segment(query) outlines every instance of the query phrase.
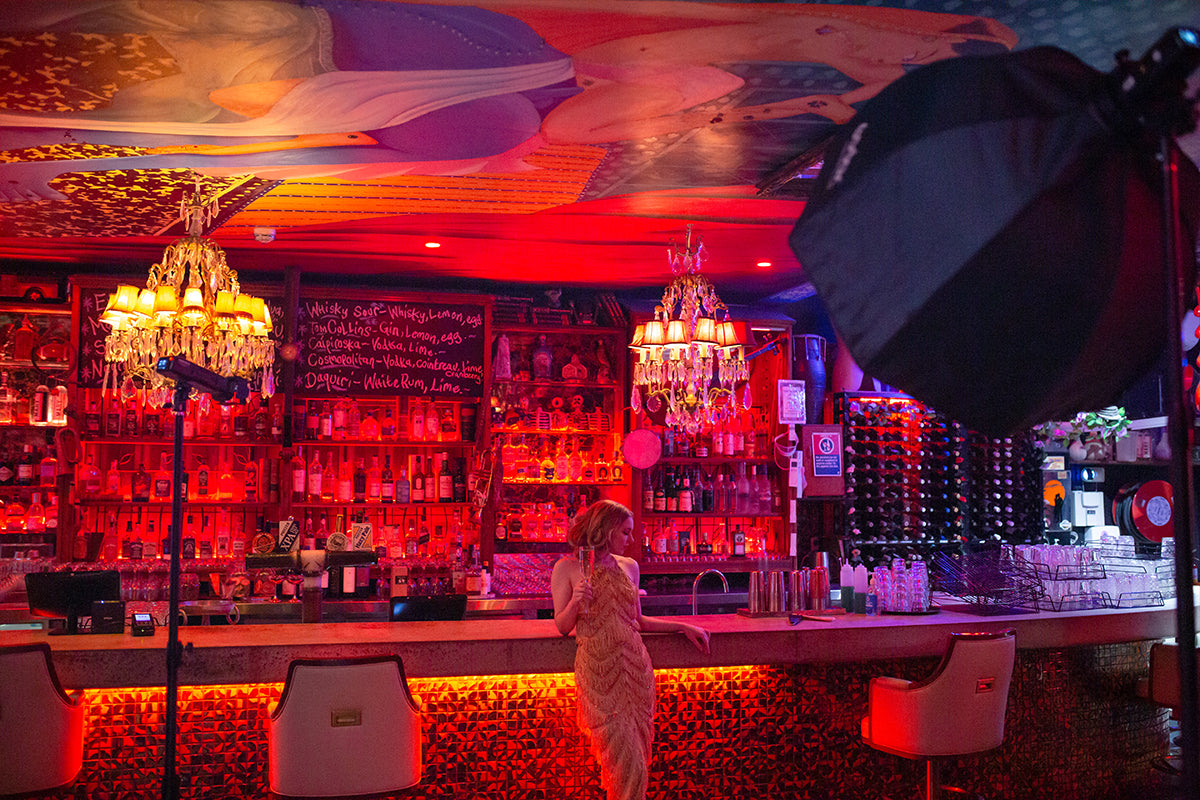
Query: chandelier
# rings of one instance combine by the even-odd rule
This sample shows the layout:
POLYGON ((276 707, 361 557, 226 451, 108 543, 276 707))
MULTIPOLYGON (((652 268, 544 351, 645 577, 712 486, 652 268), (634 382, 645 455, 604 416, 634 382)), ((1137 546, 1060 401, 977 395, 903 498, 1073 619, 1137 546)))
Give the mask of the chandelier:
MULTIPOLYGON (((217 198, 204 199, 198 179, 193 193, 180 201, 180 216, 186 223, 188 235, 168 245, 160 262, 151 266, 145 288, 121 284, 110 297, 100 320, 112 327, 105 341, 105 389, 108 385, 111 365, 122 368, 125 377, 120 391, 126 398, 133 395, 135 378, 152 393, 162 393, 175 382, 155 370, 159 358, 178 354, 192 362, 221 375, 242 377, 267 396, 273 394, 274 383, 272 367, 275 353, 270 312, 263 299, 241 291, 236 271, 229 267, 220 245, 203 236, 203 230, 217 215, 217 198)), ((111 374, 115 388, 117 377, 115 368, 111 374)))
POLYGON ((751 405, 748 364, 744 358, 742 345, 725 303, 720 300, 711 282, 699 274, 707 252, 698 236, 693 246, 692 225, 688 225, 684 244, 680 248, 673 241, 668 249, 668 262, 674 278, 664 291, 661 305, 656 306, 653 319, 636 327, 629 349, 636 355, 630 403, 635 413, 641 411, 644 393, 647 410, 655 412, 666 403, 665 424, 695 435, 704 427, 725 423, 751 405), (744 382, 740 405, 735 395, 735 386, 744 382))

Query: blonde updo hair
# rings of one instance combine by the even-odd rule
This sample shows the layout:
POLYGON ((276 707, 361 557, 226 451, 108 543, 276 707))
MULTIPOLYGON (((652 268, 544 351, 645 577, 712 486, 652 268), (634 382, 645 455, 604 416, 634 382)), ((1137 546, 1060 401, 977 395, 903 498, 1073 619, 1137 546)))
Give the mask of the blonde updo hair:
POLYGON ((624 505, 612 500, 599 500, 591 505, 576 517, 567 534, 567 541, 571 547, 590 546, 597 549, 608 548, 613 531, 623 525, 626 520, 633 517, 632 512, 624 505))

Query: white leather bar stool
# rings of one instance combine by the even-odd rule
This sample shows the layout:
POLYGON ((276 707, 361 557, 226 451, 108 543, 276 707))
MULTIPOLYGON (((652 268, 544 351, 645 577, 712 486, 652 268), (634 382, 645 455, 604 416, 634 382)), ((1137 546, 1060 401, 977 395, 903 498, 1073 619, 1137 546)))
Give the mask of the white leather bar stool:
POLYGON ((279 702, 268 708, 268 786, 274 794, 289 797, 339 797, 393 792, 419 783, 422 769, 421 719, 417 702, 410 693, 399 656, 292 661, 279 702))
POLYGON ((930 800, 940 796, 939 759, 975 754, 996 748, 1003 742, 1008 695, 1015 659, 1015 630, 997 633, 954 633, 940 666, 927 679, 914 682, 892 677, 876 677, 870 682, 868 714, 862 721, 862 738, 868 745, 884 752, 926 762, 925 796, 930 800))
POLYGON ((81 770, 84 732, 84 708, 62 689, 54 669, 49 645, 41 644, 0 647, 0 796, 17 795, 46 791, 72 782, 81 770))

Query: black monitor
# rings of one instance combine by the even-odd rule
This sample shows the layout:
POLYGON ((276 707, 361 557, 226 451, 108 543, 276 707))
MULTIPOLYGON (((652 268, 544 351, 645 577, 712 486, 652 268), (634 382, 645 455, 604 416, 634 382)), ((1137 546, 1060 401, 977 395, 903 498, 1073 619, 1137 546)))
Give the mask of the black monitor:
POLYGON ((91 615, 93 601, 121 601, 120 584, 120 573, 114 569, 99 571, 55 572, 28 573, 25 577, 26 590, 30 612, 36 616, 67 619, 65 633, 71 634, 78 633, 78 617, 91 615))

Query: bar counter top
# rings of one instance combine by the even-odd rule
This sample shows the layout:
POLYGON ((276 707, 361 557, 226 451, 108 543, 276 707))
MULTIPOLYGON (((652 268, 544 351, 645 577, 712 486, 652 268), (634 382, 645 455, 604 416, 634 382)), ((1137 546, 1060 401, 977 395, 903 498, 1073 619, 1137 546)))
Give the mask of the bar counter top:
MULTIPOLYGON (((683 668, 804 663, 839 663, 941 655, 949 632, 1015 630, 1021 649, 1055 649, 1169 638, 1175 635, 1175 603, 1150 608, 981 616, 965 612, 965 606, 947 602, 933 615, 833 616, 828 622, 803 620, 793 627, 786 618, 709 615, 677 618, 701 625, 711 632, 711 655, 702 654, 680 634, 647 634, 644 638, 655 668, 683 668)), ((180 627, 180 639, 186 648, 179 674, 180 685, 210 685, 282 682, 289 662, 297 658, 343 657, 398 653, 409 677, 431 677, 572 672, 575 647, 573 637, 560 636, 551 620, 467 620, 454 622, 378 622, 180 627)), ((129 633, 59 636, 40 631, 0 632, 0 645, 47 642, 61 681, 68 688, 98 688, 165 685, 166 628, 159 628, 151 637, 133 637, 129 633)))

